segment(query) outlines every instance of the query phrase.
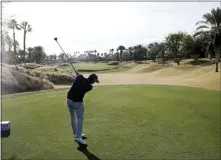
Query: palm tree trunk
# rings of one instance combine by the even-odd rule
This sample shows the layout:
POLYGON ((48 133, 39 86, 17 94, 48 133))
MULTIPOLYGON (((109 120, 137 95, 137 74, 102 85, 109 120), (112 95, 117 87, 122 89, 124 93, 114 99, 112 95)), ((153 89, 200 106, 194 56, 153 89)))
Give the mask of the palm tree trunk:
POLYGON ((25 62, 25 58, 26 50, 25 52, 26 46, 26 29, 24 29, 24 39, 23 43, 24 51, 23 59, 24 65, 26 65, 25 62))
POLYGON ((220 60, 220 56, 221 52, 220 50, 221 50, 220 48, 218 48, 215 50, 216 56, 216 68, 215 72, 218 72, 218 64, 220 60))
POLYGON ((216 61, 216 68, 215 72, 218 72, 218 63, 216 61))
POLYGON ((164 66, 165 61, 164 52, 162 54, 163 66, 164 66))
POLYGON ((17 69, 16 63, 17 65, 17 59, 16 46, 15 33, 15 27, 13 27, 13 43, 14 41, 13 45, 14 49, 15 63, 15 68, 17 69))

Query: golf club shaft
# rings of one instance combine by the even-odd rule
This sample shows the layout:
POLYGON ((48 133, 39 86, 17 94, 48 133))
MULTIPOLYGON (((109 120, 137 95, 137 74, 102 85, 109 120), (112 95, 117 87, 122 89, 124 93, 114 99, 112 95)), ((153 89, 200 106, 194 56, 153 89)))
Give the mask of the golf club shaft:
POLYGON ((74 70, 77 75, 78 73, 75 69, 68 57, 64 50, 62 48, 57 40, 56 41, 63 52, 66 56, 69 62, 74 70))

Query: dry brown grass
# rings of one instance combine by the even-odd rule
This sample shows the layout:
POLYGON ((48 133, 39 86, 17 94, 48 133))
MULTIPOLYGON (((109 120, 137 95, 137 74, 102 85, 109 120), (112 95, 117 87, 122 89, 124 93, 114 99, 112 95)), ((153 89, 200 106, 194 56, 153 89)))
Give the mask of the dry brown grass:
POLYGON ((6 94, 23 92, 32 91, 42 90, 53 89, 54 87, 52 83, 47 80, 43 79, 42 79, 28 75, 25 73, 20 72, 15 70, 11 68, 6 67, 2 67, 2 80, 1 78, 2 84, 2 94, 6 94))
POLYGON ((61 73, 63 72, 59 69, 55 67, 57 66, 41 66, 43 67, 39 67, 30 71, 31 72, 28 72, 29 75, 41 78, 42 79, 46 79, 53 83, 54 84, 60 85, 61 84, 69 84, 73 82, 73 79, 74 77, 67 73, 61 73))

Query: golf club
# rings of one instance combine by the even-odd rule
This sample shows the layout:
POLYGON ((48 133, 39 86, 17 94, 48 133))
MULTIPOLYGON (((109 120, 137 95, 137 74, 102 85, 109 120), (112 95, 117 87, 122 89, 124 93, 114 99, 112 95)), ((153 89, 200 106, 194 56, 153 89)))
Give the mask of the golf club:
POLYGON ((66 56, 69 62, 77 75, 78 75, 78 73, 75 69, 68 57, 64 50, 62 48, 57 40, 59 38, 55 37, 54 39, 57 43, 63 52, 66 56))

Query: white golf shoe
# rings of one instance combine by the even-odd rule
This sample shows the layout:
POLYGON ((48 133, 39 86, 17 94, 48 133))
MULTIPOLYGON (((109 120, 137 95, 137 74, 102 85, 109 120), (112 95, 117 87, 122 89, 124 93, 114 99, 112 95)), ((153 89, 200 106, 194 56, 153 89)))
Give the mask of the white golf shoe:
POLYGON ((87 143, 81 138, 75 138, 75 141, 83 145, 87 145, 87 143))
MULTIPOLYGON (((83 133, 82 132, 81 137, 85 137, 87 135, 83 133)), ((73 135, 76 136, 76 134, 73 135)))

